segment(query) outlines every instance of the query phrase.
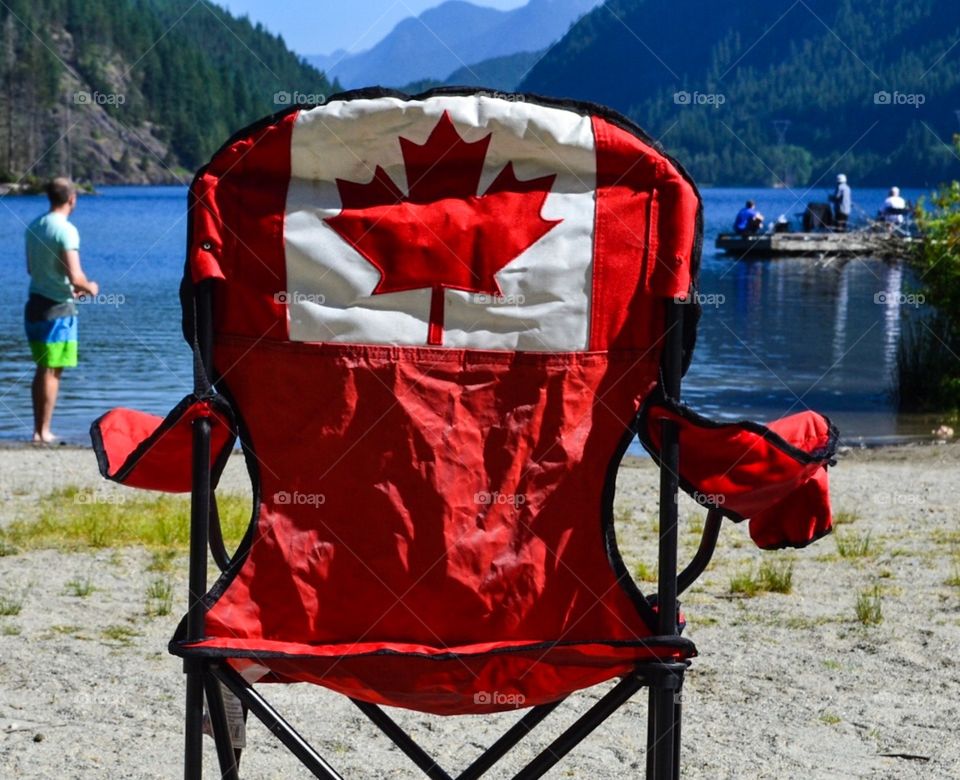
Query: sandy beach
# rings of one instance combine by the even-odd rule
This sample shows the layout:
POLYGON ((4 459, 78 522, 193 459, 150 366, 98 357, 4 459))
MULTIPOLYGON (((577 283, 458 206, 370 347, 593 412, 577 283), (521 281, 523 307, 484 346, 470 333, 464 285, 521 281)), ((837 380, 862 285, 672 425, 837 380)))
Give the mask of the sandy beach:
MULTIPOLYGON (((699 647, 685 685, 683 778, 960 778, 960 660, 960 444, 846 451, 830 476, 839 532, 804 550, 764 553, 752 547, 746 527, 726 524, 713 565, 684 598, 688 634, 699 647), (748 595, 732 592, 731 581, 754 572, 763 560, 792 570, 792 591, 748 595), (882 611, 882 622, 864 626, 855 609, 859 594, 882 611)), ((0 619, 0 778, 174 778, 181 776, 183 680, 179 661, 166 653, 166 644, 185 606, 186 556, 178 553, 164 572, 154 552, 135 547, 69 550, 4 547, 0 559, 0 604, 11 606, 0 619), (158 616, 147 590, 160 577, 172 586, 171 613, 158 616)), ((418 778, 405 758, 347 701, 318 688, 276 686, 265 692, 346 778, 418 778)), ((0 448, 0 527, 39 516, 51 491, 74 485, 87 500, 124 501, 133 494, 100 480, 92 451, 82 449, 0 448)), ((641 694, 548 776, 597 779, 643 776, 646 704, 641 694)), ((632 572, 653 576, 656 471, 648 461, 632 461, 621 470, 618 488, 618 539, 632 572)), ((518 716, 438 718, 397 711, 396 716, 451 773, 464 765, 518 716)), ((241 774, 250 778, 292 778, 309 776, 256 721, 251 721, 241 774)), ((504 777, 606 688, 571 697, 555 714, 491 776, 504 777)), ((688 557, 696 545, 703 512, 687 500, 682 506, 681 548, 688 557)), ((241 457, 233 457, 220 491, 245 496, 249 491, 241 457)), ((212 742, 208 740, 205 777, 218 777, 212 742)))

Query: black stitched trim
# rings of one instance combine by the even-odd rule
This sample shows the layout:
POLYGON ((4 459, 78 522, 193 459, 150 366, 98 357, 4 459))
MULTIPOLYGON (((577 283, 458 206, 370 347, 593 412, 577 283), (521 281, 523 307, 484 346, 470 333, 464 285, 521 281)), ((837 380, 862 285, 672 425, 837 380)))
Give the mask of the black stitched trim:
POLYGON ((340 656, 322 656, 274 651, 236 650, 228 648, 192 647, 184 641, 171 640, 168 647, 170 653, 184 657, 259 658, 301 659, 306 658, 352 658, 386 656, 413 657, 439 661, 478 658, 489 656, 524 652, 548 650, 553 648, 586 645, 601 645, 611 647, 674 647, 683 652, 687 658, 697 656, 696 647, 690 639, 674 636, 654 636, 641 640, 589 640, 546 642, 533 643, 521 646, 497 648, 479 653, 463 653, 451 652, 436 654, 398 651, 386 649, 340 656))
POLYGON ((616 489, 616 480, 622 460, 630 444, 637 432, 637 422, 636 418, 624 433, 613 456, 608 464, 601 499, 601 525, 606 555, 617 582, 629 598, 639 613, 641 618, 651 631, 656 631, 658 622, 656 613, 625 565, 617 543, 614 513, 614 504, 616 489))
MULTIPOLYGON (((783 452, 801 464, 824 463, 825 467, 836 464, 834 459, 839 439, 839 430, 827 417, 822 415, 828 424, 828 438, 825 445, 812 452, 808 452, 789 443, 778 434, 761 424, 750 420, 744 420, 728 422, 713 420, 697 413, 687 406, 664 396, 660 386, 646 399, 640 411, 638 436, 642 445, 657 465, 662 468, 660 452, 649 437, 647 420, 651 406, 659 404, 681 417, 705 428, 718 428, 730 426, 739 426, 762 437, 783 452)), ((724 506, 705 500, 702 505, 717 510, 726 517, 738 523, 746 519, 738 513, 724 506)), ((689 495, 693 496, 700 491, 678 473, 679 486, 689 495)), ((798 547, 792 544, 784 544, 784 547, 798 547)), ((805 546, 814 540, 800 546, 805 546)))
POLYGON ((813 536, 810 540, 799 543, 785 541, 779 544, 771 545, 757 545, 758 549, 767 550, 794 549, 802 549, 812 544, 822 538, 831 534, 833 529, 829 528, 813 536))
POLYGON ((159 426, 131 452, 114 474, 110 474, 109 461, 100 428, 101 423, 108 413, 98 418, 91 424, 90 433, 92 443, 101 475, 105 478, 122 484, 129 476, 139 461, 153 446, 156 442, 180 421, 189 408, 199 401, 207 401, 221 414, 227 419, 230 436, 214 460, 211 471, 211 485, 215 487, 225 467, 235 440, 236 434, 232 425, 233 415, 230 407, 225 400, 213 395, 202 399, 192 394, 182 399, 163 419, 159 426))

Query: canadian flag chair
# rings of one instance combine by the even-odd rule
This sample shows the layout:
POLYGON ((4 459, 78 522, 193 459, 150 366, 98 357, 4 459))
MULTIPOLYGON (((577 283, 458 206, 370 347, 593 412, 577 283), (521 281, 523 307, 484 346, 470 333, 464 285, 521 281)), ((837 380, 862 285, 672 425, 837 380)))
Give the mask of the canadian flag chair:
POLYGON ((221 691, 226 687, 320 778, 340 777, 261 696, 262 683, 314 682, 347 696, 431 778, 479 778, 570 693, 614 679, 620 680, 515 777, 539 778, 641 687, 649 688, 647 775, 665 780, 679 776, 680 688, 695 645, 682 635, 677 596, 707 565, 723 516, 749 522, 760 547, 803 546, 831 529, 826 476, 838 435, 828 420, 809 411, 769 425, 712 423, 679 404, 680 380, 691 355, 697 318, 696 275, 702 236, 699 194, 683 170, 629 121, 599 106, 473 91, 438 90, 415 97, 384 91, 352 91, 314 107, 294 107, 238 132, 197 175, 190 189, 188 255, 182 291, 185 331, 196 358, 196 388, 165 420, 119 408, 95 421, 92 433, 103 475, 134 487, 192 492, 189 610, 169 646, 187 671, 186 778, 200 778, 205 697, 223 777, 239 776, 221 691), (638 434, 661 468, 658 594, 642 594, 619 557, 613 518, 615 474, 628 445, 638 434), (447 716, 528 709, 500 740, 457 775, 443 770, 386 714, 385 705, 447 716), (253 484, 254 506, 248 532, 231 558, 220 540, 214 491, 238 430, 253 484), (677 486, 695 493, 711 508, 700 552, 684 571, 677 573, 677 486), (205 576, 208 545, 224 572, 208 590, 205 576))

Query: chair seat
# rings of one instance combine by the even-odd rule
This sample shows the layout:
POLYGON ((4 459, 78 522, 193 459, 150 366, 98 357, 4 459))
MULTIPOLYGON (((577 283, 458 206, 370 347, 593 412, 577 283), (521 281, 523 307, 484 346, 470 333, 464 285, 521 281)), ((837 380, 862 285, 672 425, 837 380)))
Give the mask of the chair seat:
POLYGON ((374 703, 445 715, 489 713, 539 705, 560 699, 568 694, 635 671, 639 664, 654 661, 678 661, 697 655, 692 641, 679 637, 652 637, 636 641, 582 642, 512 641, 443 647, 394 642, 360 642, 349 644, 309 645, 277 641, 219 638, 193 643, 174 641, 170 650, 179 656, 224 657, 249 680, 264 682, 304 682, 318 684, 351 697, 374 703))

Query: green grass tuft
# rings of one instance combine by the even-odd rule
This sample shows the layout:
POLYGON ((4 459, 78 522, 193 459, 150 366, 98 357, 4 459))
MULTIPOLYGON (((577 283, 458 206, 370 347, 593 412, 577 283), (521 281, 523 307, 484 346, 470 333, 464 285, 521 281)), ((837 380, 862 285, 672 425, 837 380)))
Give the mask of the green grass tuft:
POLYGON ((107 627, 101 631, 101 637, 106 640, 128 647, 139 634, 136 630, 128 626, 114 624, 107 627))
POLYGON ((752 597, 761 593, 760 581, 753 567, 752 566, 742 570, 732 577, 730 581, 729 588, 730 593, 752 597))
POLYGON ((883 622, 882 605, 882 593, 879 585, 864 591, 860 591, 857 595, 856 608, 856 614, 859 622, 865 626, 876 626, 883 622))
MULTIPOLYGON (((51 548, 61 550, 93 549, 132 546, 185 550, 189 542, 189 499, 179 496, 160 496, 119 501, 95 501, 89 492, 85 493, 74 487, 52 493, 41 500, 38 515, 32 519, 16 520, 0 533, 0 543, 23 549, 51 548)), ((249 521, 249 501, 239 496, 222 496, 217 498, 225 542, 233 547, 240 541, 249 521)))
POLYGON ((860 558, 872 555, 876 550, 875 545, 872 544, 871 536, 869 532, 863 535, 859 535, 854 533, 844 533, 838 532, 834 535, 836 542, 837 550, 841 557, 846 558, 860 558))
POLYGON ((828 711, 824 711, 820 716, 820 721, 827 725, 836 725, 842 722, 842 720, 840 716, 834 713, 828 711))
POLYGON ((787 559, 779 561, 764 561, 758 569, 751 567, 742 570, 731 578, 729 589, 731 593, 751 597, 767 592, 787 594, 792 591, 794 564, 792 560, 787 559))
POLYGON ((15 616, 20 614, 25 599, 23 594, 15 594, 10 591, 0 592, 0 616, 15 616))
POLYGON ((71 580, 66 583, 66 593, 80 598, 85 598, 92 594, 96 589, 92 584, 88 577, 76 578, 71 580))
POLYGON ((173 591, 171 583, 167 579, 157 578, 151 582, 146 591, 146 598, 145 613, 149 616, 164 616, 170 614, 172 609, 173 595, 173 591))
POLYGON ((833 525, 836 527, 853 523, 859 519, 859 515, 855 512, 847 511, 838 511, 833 516, 833 525))
POLYGON ((765 591, 784 594, 789 594, 792 590, 794 564, 792 560, 783 560, 779 562, 773 561, 765 562, 760 566, 759 577, 762 586, 765 591))

